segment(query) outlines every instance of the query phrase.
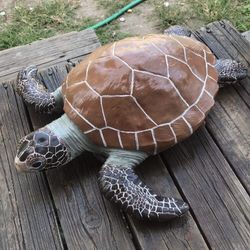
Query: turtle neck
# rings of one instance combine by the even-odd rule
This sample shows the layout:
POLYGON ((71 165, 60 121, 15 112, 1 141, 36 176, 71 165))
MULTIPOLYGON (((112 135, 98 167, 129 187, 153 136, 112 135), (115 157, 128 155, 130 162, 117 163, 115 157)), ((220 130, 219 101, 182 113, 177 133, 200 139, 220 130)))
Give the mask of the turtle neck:
POLYGON ((71 160, 75 158, 80 155, 83 151, 98 152, 102 151, 101 148, 93 144, 81 130, 70 120, 66 114, 63 114, 61 117, 55 120, 46 126, 49 129, 57 136, 61 139, 66 146, 69 151, 71 155, 71 160))

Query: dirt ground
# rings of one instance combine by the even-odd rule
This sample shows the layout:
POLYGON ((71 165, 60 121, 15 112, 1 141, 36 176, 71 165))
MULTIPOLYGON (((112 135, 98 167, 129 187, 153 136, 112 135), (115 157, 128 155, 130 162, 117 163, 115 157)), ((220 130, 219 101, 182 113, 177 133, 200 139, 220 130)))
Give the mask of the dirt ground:
MULTIPOLYGON (((126 21, 120 22, 120 27, 122 32, 127 32, 133 34, 137 34, 158 33, 159 31, 156 25, 151 17, 153 11, 153 7, 149 0, 137 6, 133 9, 131 13, 125 13, 123 16, 126 21)), ((104 18, 105 14, 105 10, 98 7, 95 0, 74 0, 81 5, 77 11, 78 17, 87 17, 89 16, 94 17, 98 17, 100 20, 104 18)), ((14 0, 0 0, 0 12, 5 12, 7 17, 10 15, 11 11, 15 6, 15 5, 22 4, 26 5, 30 7, 43 2, 42 0, 20 0, 22 1, 14 0)), ((68 0, 71 1, 73 0, 68 0)))

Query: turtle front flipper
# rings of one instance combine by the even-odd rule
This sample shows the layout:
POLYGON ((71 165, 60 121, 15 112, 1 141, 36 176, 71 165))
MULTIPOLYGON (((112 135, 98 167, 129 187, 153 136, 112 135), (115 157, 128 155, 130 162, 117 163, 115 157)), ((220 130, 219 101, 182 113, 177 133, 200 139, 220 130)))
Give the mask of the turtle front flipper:
POLYGON ((175 217, 179 217, 188 211, 189 208, 187 204, 181 200, 174 198, 162 197, 157 195, 141 181, 134 171, 133 167, 135 163, 128 162, 128 164, 118 164, 116 159, 113 163, 113 160, 109 158, 103 166, 100 172, 99 177, 99 184, 102 191, 107 199, 116 203, 120 208, 136 217, 140 219, 148 219, 154 221, 166 221, 175 217))
POLYGON ((22 96, 25 102, 35 106, 35 109, 42 113, 52 113, 56 111, 61 113, 63 106, 63 104, 61 91, 61 87, 52 93, 48 92, 40 81, 37 75, 38 70, 36 66, 29 66, 18 73, 16 87, 18 94, 22 96))

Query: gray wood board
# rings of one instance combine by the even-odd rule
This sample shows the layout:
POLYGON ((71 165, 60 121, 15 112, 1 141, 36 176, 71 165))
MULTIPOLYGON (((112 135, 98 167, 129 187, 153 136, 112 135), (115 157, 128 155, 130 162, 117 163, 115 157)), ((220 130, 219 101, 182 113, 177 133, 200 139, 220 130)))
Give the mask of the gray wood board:
MULTIPOLYGON (((65 240, 68 248, 73 249, 135 249, 130 233, 119 210, 104 199, 100 193, 97 181, 97 175, 100 164, 95 159, 93 155, 85 153, 85 154, 72 162, 61 168, 49 171, 46 173, 53 198, 57 209, 65 240)), ((65 67, 52 67, 49 69, 40 73, 40 75, 46 86, 51 92, 61 85, 63 79, 67 71, 65 67)), ((55 116, 42 115, 35 113, 33 109, 29 107, 30 117, 32 124, 35 129, 44 125, 56 118, 55 116)))
MULTIPOLYGON (((189 213, 184 216, 165 223, 156 223, 139 221, 129 217, 130 226, 134 234, 136 240, 139 244, 141 249, 155 250, 164 249, 200 249, 204 250, 208 248, 191 214, 189 213)), ((177 189, 166 167, 159 156, 155 156, 147 159, 144 163, 139 166, 137 171, 142 179, 158 194, 169 197, 182 198, 177 189)))
MULTIPOLYGON (((240 249, 245 247, 248 242, 246 238, 249 237, 249 229, 245 222, 250 219, 246 209, 249 209, 249 201, 243 188, 221 154, 213 160, 213 168, 210 168, 204 173, 198 169, 191 169, 188 173, 177 166, 183 164, 184 166, 192 164, 193 158, 197 158, 196 153, 192 152, 186 154, 186 150, 193 147, 191 138, 191 145, 185 146, 185 153, 179 155, 178 146, 168 152, 175 159, 168 161, 171 174, 181 191, 188 200, 191 206, 194 217, 197 221, 210 246, 219 249, 230 249, 234 245, 240 249), (202 193, 204 197, 200 197, 200 191, 204 192, 210 192, 211 201, 215 197, 215 206, 220 207, 219 212, 214 212, 215 208, 210 209, 210 203, 206 201, 206 196, 202 193), (221 192, 217 192, 217 181, 222 182, 221 192), (204 182, 205 186, 207 178, 209 181, 209 188, 198 186, 204 182), (192 174, 197 177, 197 182, 190 181, 192 174), (228 211, 224 217, 225 207, 230 206, 228 211), (213 175, 219 175, 218 179, 213 180, 213 175), (227 227, 231 230, 228 234, 226 231, 227 227), (232 238, 228 237, 233 233, 236 233, 232 238), (226 175, 228 169, 230 178, 226 175), (209 211, 207 219, 206 208, 209 211), (240 238, 242 238, 242 242, 238 243, 240 238), (222 173, 217 169, 222 168, 222 173), (214 166, 217 166, 215 173, 214 166), (237 226, 240 229, 236 232, 237 226), (198 210, 202 206, 201 212, 198 210), (223 240, 222 244, 218 243, 223 240), (210 188, 210 185, 215 188, 210 188)), ((89 185, 96 185, 95 173, 100 166, 91 156, 87 155, 78 159, 71 165, 60 170, 54 170, 48 174, 49 183, 52 188, 53 197, 56 203, 58 210, 60 221, 66 225, 69 234, 70 242, 66 243, 73 249, 87 246, 82 242, 86 234, 90 236, 88 240, 90 246, 95 247, 91 239, 96 222, 86 223, 83 227, 80 223, 86 220, 84 216, 80 216, 80 212, 85 215, 86 211, 91 211, 91 207, 81 199, 93 200, 88 198, 92 193, 89 189, 89 185), (64 216, 72 213, 72 208, 78 219, 72 222, 70 216, 64 216), (89 193, 82 193, 79 187, 86 188, 89 193), (84 212, 79 211, 81 206, 85 208, 84 212), (81 165, 86 165, 86 161, 88 166, 86 169, 81 165), (69 204, 67 197, 70 197, 71 204, 69 204), (81 183, 83 177, 86 182, 81 183), (74 227, 79 227, 79 230, 75 230, 74 227), (78 203, 84 202, 84 206, 78 203), (64 190, 64 186, 69 187, 64 190), (66 178, 66 186, 64 181, 66 178), (92 165, 93 169, 89 167, 92 165), (77 183, 74 182, 78 179, 77 183)), ((185 218, 185 217, 178 221, 173 221, 171 225, 155 225, 134 221, 130 218, 127 220, 139 247, 147 249, 154 246, 153 242, 159 243, 162 248, 172 248, 173 244, 178 249, 206 247, 204 242, 190 214, 185 218), (187 242, 184 243, 183 236, 187 242)), ((161 188, 168 185, 163 183, 153 178, 154 169, 158 169, 160 176, 156 172, 156 176, 162 177, 170 182, 169 194, 173 194, 179 196, 162 164, 157 161, 143 164, 139 170, 149 185, 153 186, 155 189, 165 193, 161 188), (148 170, 150 174, 146 174, 148 170)), ((98 200, 98 206, 102 209, 108 205, 109 209, 105 211, 120 220, 120 213, 114 209, 112 205, 108 203, 104 200, 99 202, 102 197, 94 187, 97 193, 93 199, 98 200)), ((203 141, 203 137, 208 138, 209 145, 216 146, 211 138, 206 131, 197 135, 199 140, 203 141)), ((204 144, 205 150, 202 151, 204 157, 210 159, 213 151, 207 153, 210 149, 205 140, 204 144)), ((34 123, 36 128, 40 126, 43 119, 43 124, 47 122, 46 117, 42 117, 39 122, 34 123)), ((107 237, 99 238, 97 242, 109 240, 110 232, 107 237)), ((122 237, 117 238, 113 244, 113 247, 117 246, 117 242, 121 242, 122 237)), ((32 116, 34 122, 42 116, 32 116)), ((204 168, 207 163, 207 159, 201 164, 204 168)), ((98 216, 95 213, 93 221, 97 220, 98 216)), ((61 74, 65 74, 65 70, 62 68, 61 74)), ((35 57, 31 63, 36 64, 35 57)), ((99 234, 101 230, 97 229, 95 232, 99 234)), ((49 81, 52 87, 54 81, 49 81)), ((202 161, 198 160, 197 167, 202 161)), ((54 76, 49 74, 48 79, 54 76)), ((247 104, 247 98, 243 99, 247 104)), ((128 236, 124 233, 126 240, 128 236)), ((224 123, 222 118, 222 128, 224 123)), ((202 147, 199 143, 197 147, 202 147)), ((220 149, 216 148, 216 153, 220 149)), ((130 247, 130 242, 126 249, 130 247)), ((246 162, 243 158, 243 164, 246 162)), ((46 73, 42 76, 46 77, 46 73)))
POLYGON ((30 64, 35 64, 39 66, 44 69, 55 65, 61 64, 65 65, 68 60, 77 61, 97 48, 100 44, 93 30, 86 30, 79 32, 72 32, 39 41, 34 42, 28 45, 21 46, 1 51, 0 52, 0 81, 10 80, 15 78, 18 71, 30 64))
POLYGON ((233 28, 229 22, 225 21, 221 22, 216 22, 208 25, 207 30, 206 28, 202 29, 195 33, 197 37, 206 43, 218 58, 230 58, 241 61, 249 67, 247 79, 243 80, 241 83, 231 87, 225 87, 224 89, 220 89, 218 96, 216 98, 217 102, 215 106, 209 114, 207 121, 207 127, 225 156, 249 193, 250 193, 250 124, 250 70, 250 43, 238 32, 233 28))
POLYGON ((213 249, 249 249, 250 243, 250 201, 249 196, 237 177, 213 140, 205 128, 203 127, 188 139, 162 154, 171 174, 178 184, 181 191, 190 204, 191 210, 210 247, 213 249))
MULTIPOLYGON (((226 21, 216 22, 212 23, 201 29, 195 32, 195 36, 206 44, 213 52, 218 58, 231 58, 235 60, 239 60, 240 61, 250 68, 250 44, 245 37, 240 34, 231 24, 230 22, 226 21)), ((236 90, 238 91, 242 98, 247 104, 250 108, 250 70, 248 70, 248 77, 239 84, 235 86, 236 90)))
POLYGON ((1 109, 0 116, 0 195, 0 249, 62 249, 62 243, 59 232, 59 229, 53 207, 52 201, 43 174, 23 174, 17 173, 14 164, 14 159, 16 152, 17 143, 19 139, 29 132, 29 125, 23 103, 20 97, 16 95, 11 84, 0 84, 0 105, 1 109))
MULTIPOLYGON (((96 173, 101 166, 92 155, 86 154, 61 169, 48 171, 47 174, 52 194, 59 214, 62 227, 65 237, 69 249, 90 249, 94 248, 109 249, 131 249, 131 242, 126 231, 127 224, 124 224, 121 219, 123 215, 110 203, 103 198, 97 185, 96 173)), ((165 224, 160 224, 145 223, 133 219, 129 217, 128 222, 138 246, 143 249, 151 249, 156 244, 161 249, 174 247, 176 249, 207 249, 206 243, 200 233, 192 216, 189 213, 187 216, 165 224)), ((162 194, 174 194, 179 197, 178 192, 165 167, 159 158, 155 157, 148 160, 140 166, 139 171, 145 178, 148 184, 154 187, 162 194)), ((40 73, 41 77, 45 82, 45 86, 52 91, 60 85, 59 79, 63 79, 66 73, 65 69, 56 67, 40 73)), ((38 121, 42 120, 43 125, 56 117, 49 119, 43 116, 32 113, 31 116, 32 123, 36 125, 36 128, 40 127, 38 121)))

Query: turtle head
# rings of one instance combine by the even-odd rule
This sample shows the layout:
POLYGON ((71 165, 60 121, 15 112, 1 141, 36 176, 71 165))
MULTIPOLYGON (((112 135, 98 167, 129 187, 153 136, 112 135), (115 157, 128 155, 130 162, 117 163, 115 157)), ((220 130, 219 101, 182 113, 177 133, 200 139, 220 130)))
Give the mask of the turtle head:
POLYGON ((29 134, 20 140, 17 151, 17 154, 15 158, 15 163, 17 170, 22 171, 40 171, 52 168, 57 167, 66 163, 70 160, 70 154, 67 149, 64 143, 51 131, 45 127, 29 134))
POLYGON ((218 83, 219 83, 221 87, 232 84, 243 79, 247 77, 247 70, 248 72, 247 66, 240 62, 234 60, 228 59, 218 59, 215 66, 218 72, 219 76, 218 83))

